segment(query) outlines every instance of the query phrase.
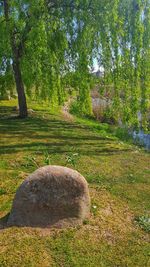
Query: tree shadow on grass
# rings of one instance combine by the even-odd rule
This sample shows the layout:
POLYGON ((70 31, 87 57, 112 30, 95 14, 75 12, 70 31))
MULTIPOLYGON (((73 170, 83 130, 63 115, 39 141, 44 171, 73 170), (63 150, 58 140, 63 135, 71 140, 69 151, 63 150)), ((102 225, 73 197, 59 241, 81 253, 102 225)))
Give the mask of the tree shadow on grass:
POLYGON ((0 106, 0 120, 12 119, 17 118, 19 117, 19 113, 17 111, 15 105, 14 107, 10 106, 0 106))
POLYGON ((51 154, 61 154, 70 152, 69 146, 72 147, 74 147, 76 151, 82 155, 94 155, 110 155, 127 151, 131 151, 131 148, 130 150, 128 149, 108 148, 106 147, 102 144, 88 144, 85 148, 85 144, 75 143, 71 142, 55 143, 34 142, 34 143, 29 144, 23 143, 25 144, 19 144, 3 146, 0 146, 0 154, 7 154, 19 152, 24 151, 36 152, 38 151, 42 152, 46 151, 51 154))
MULTIPOLYGON (((85 125, 81 125, 77 123, 72 123, 64 121, 57 119, 52 115, 47 118, 42 117, 38 113, 33 116, 26 119, 16 119, 10 118, 4 119, 0 119, 0 134, 4 137, 0 144, 0 154, 7 154, 25 151, 32 152, 36 152, 38 149, 42 152, 47 151, 50 153, 56 153, 61 154, 66 153, 70 151, 70 147, 74 147, 80 154, 85 155, 110 155, 114 153, 118 153, 128 150, 115 147, 115 142, 113 138, 102 137, 97 133, 93 132, 91 127, 85 125), (111 146, 114 144, 114 147, 111 146)), ((11 109, 10 107, 9 113, 11 109)))

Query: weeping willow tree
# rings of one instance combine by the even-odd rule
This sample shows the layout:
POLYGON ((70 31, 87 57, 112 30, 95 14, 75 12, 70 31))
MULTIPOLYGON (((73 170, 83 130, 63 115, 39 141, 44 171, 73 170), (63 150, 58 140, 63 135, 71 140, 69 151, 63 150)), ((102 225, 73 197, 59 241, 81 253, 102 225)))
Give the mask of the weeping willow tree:
POLYGON ((15 82, 18 95, 20 117, 26 117, 27 113, 26 94, 42 99, 53 105, 54 103, 59 105, 63 104, 66 87, 73 86, 78 92, 79 109, 82 114, 91 114, 91 107, 90 90, 91 78, 90 71, 96 59, 104 74, 104 84, 109 90, 112 96, 112 112, 117 119, 121 117, 124 123, 138 126, 139 123, 137 114, 140 111, 142 115, 142 125, 146 127, 147 119, 148 102, 150 90, 150 0, 92 0, 77 0, 73 1, 69 0, 10 0, 4 0, 0 2, 0 31, 2 37, 0 41, 0 75, 1 91, 12 90, 11 85, 15 82))
POLYGON ((107 14, 107 18, 100 22, 98 33, 98 39, 99 45, 97 45, 97 59, 100 63, 98 64, 104 68, 104 83, 107 85, 111 85, 110 90, 113 97, 112 102, 111 112, 118 121, 120 117, 124 124, 131 125, 137 127, 141 126, 146 128, 148 120, 147 114, 149 106, 150 94, 150 60, 149 56, 150 46, 150 1, 148 0, 143 1, 139 0, 132 0, 124 1, 114 0, 104 6, 104 13, 107 14), (141 118, 139 119, 139 113, 141 118))
POLYGON ((99 21, 97 32, 97 49, 96 57, 100 67, 102 67, 104 71, 104 84, 107 89, 107 85, 111 85, 109 90, 113 97, 112 100, 111 112, 118 121, 120 117, 124 124, 132 125, 136 127, 142 126, 147 127, 148 118, 147 117, 150 95, 150 60, 149 56, 150 46, 150 1, 148 0, 143 1, 139 0, 115 0, 105 4, 103 7, 104 20, 99 21), (141 119, 137 118, 140 113, 141 119))

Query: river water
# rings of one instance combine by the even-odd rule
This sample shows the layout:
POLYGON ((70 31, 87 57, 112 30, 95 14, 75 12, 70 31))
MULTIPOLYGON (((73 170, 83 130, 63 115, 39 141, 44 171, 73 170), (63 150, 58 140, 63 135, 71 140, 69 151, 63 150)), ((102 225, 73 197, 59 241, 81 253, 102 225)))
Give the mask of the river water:
MULTIPOLYGON (((134 143, 135 143, 139 144, 145 147, 146 149, 146 150, 150 151, 150 134, 144 133, 141 129, 139 132, 133 131, 134 132, 130 132, 128 133, 132 136, 134 143)), ((104 98, 102 98, 102 99, 98 97, 94 98, 92 96, 92 102, 93 110, 94 108, 98 110, 98 107, 102 107, 104 109, 110 105, 111 105, 111 101, 108 101, 104 98)), ((139 121, 141 117, 141 116, 139 111, 138 115, 139 121)), ((123 126, 120 120, 119 123, 118 121, 119 126, 123 126)))

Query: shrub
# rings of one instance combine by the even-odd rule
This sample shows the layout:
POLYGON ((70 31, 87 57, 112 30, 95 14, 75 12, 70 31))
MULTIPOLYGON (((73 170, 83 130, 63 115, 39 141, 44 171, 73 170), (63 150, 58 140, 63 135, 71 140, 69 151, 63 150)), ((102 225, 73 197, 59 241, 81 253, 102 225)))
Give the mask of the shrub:
POLYGON ((149 233, 150 233, 150 217, 147 215, 141 215, 143 216, 136 217, 135 220, 140 227, 145 231, 149 233))

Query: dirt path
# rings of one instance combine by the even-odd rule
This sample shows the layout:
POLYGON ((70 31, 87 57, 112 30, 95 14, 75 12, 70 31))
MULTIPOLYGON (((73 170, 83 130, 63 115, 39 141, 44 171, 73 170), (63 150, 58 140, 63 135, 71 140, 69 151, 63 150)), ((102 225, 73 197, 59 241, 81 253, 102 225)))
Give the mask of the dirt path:
POLYGON ((62 108, 62 114, 65 121, 74 122, 74 120, 75 120, 73 115, 69 113, 70 106, 71 104, 74 100, 73 98, 69 98, 69 100, 65 102, 63 107, 62 108))

